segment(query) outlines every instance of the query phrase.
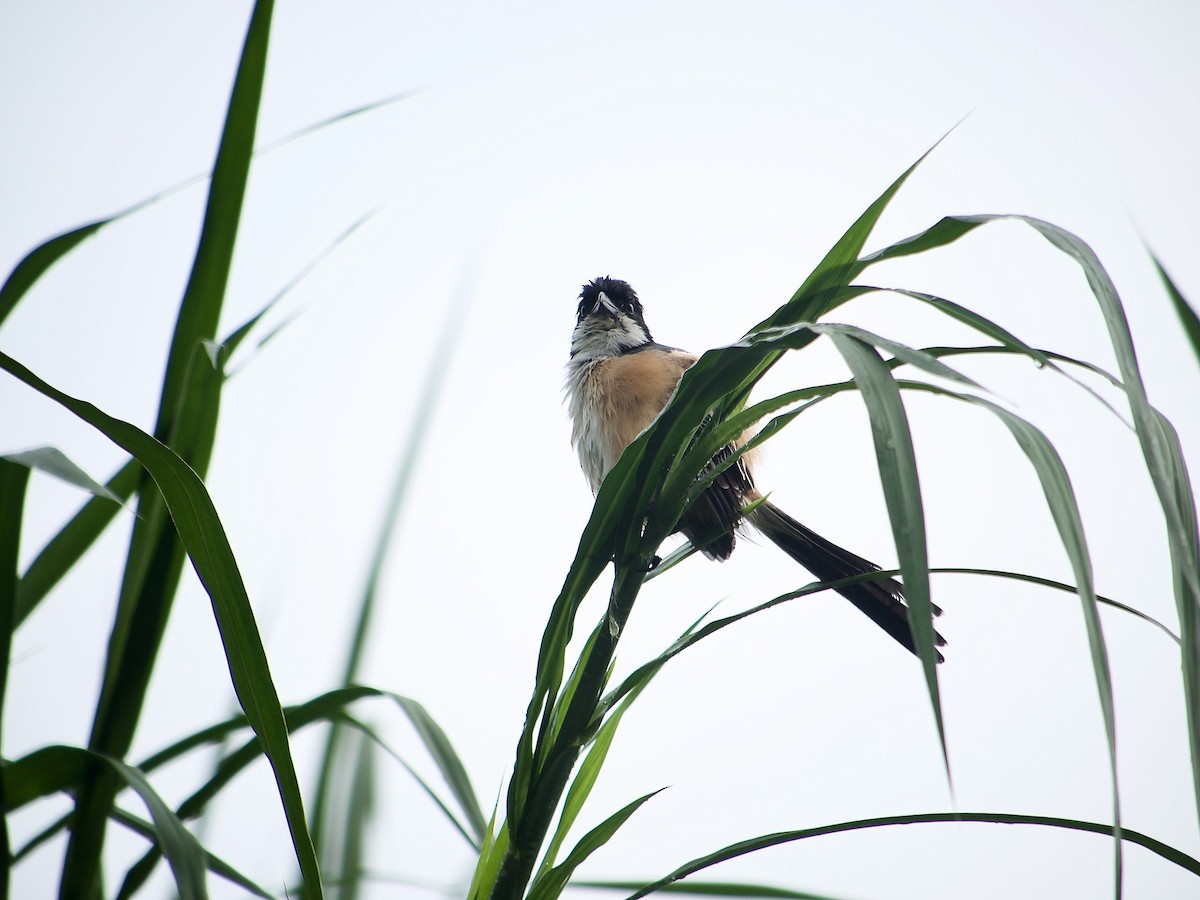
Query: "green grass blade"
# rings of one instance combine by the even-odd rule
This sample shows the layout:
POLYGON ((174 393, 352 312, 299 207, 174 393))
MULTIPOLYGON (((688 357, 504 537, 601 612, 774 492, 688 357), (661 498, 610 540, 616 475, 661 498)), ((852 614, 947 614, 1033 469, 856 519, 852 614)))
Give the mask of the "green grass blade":
POLYGON ((188 831, 138 770, 117 760, 109 759, 109 763, 141 798, 149 810, 155 827, 157 843, 162 849, 174 876, 181 900, 203 900, 207 897, 205 853, 202 847, 188 831))
POLYGON ((315 854, 304 818, 303 803, 288 742, 286 726, 246 591, 222 525, 202 482, 195 472, 168 448, 130 424, 109 416, 93 406, 56 390, 5 354, 0 353, 0 367, 88 422, 138 459, 159 487, 180 538, 206 591, 211 599, 236 694, 271 763, 309 896, 321 897, 315 854))
POLYGON ((499 832, 495 832, 496 816, 494 812, 486 833, 485 840, 467 896, 471 900, 481 900, 492 895, 501 867, 509 846, 509 832, 507 823, 501 825, 499 832))
POLYGON ((154 825, 155 839, 170 863, 181 897, 200 898, 206 897, 204 851, 178 818, 165 804, 139 770, 115 759, 76 747, 50 746, 39 750, 4 768, 4 783, 10 797, 16 797, 17 806, 51 793, 73 789, 84 780, 89 770, 98 765, 108 768, 139 795, 151 813, 154 825))
MULTIPOLYGON (((52 265, 88 238, 107 226, 209 178, 213 172, 206 172, 194 176, 143 199, 112 216, 100 219, 55 236, 38 245, 20 261, 0 288, 0 325, 30 289, 52 265)), ((390 105, 415 95, 419 91, 407 91, 395 94, 308 125, 254 151, 253 156, 263 155, 338 122, 390 105)))
POLYGON ((105 487, 94 480, 59 450, 53 447, 43 447, 28 451, 6 454, 0 458, 51 475, 66 483, 79 488, 96 496, 120 503, 120 499, 105 487))
MULTIPOLYGON (((7 694, 7 682, 11 656, 12 638, 16 625, 16 607, 19 582, 18 562, 26 493, 30 472, 26 466, 0 458, 0 727, 4 720, 3 712, 7 694)), ((12 854, 8 825, 10 803, 4 785, 0 780, 0 900, 8 900, 12 854)))
POLYGON ((453 746, 442 729, 422 705, 413 699, 396 695, 391 695, 410 720, 458 802, 477 839, 482 839, 486 824, 475 793, 465 769, 453 746))
MULTIPOLYGON (((685 884, 670 884, 657 889, 659 892, 701 896, 745 897, 765 898, 786 898, 786 900, 844 900, 833 896, 770 886, 736 882, 694 882, 690 881, 685 884)), ((576 880, 571 882, 571 886, 620 891, 625 893, 641 889, 646 883, 642 881, 592 881, 576 880)))
MULTIPOLYGON (((232 356, 247 337, 278 304, 296 287, 300 284, 348 239, 381 211, 377 208, 360 217, 344 229, 277 291, 260 310, 235 329, 223 340, 215 346, 223 350, 226 358, 232 356)), ((259 349, 276 334, 278 330, 274 330, 259 341, 259 349)), ((214 359, 214 365, 218 365, 218 360, 214 359)), ((239 371, 245 366, 237 366, 239 371)))
POLYGON ((885 190, 851 226, 835 244, 796 292, 789 303, 757 326, 751 331, 807 320, 816 320, 832 306, 835 294, 850 281, 858 269, 858 257, 878 220, 895 195, 911 175, 948 135, 948 131, 885 190))
POLYGON ((1198 361, 1200 361, 1200 319, 1193 307, 1189 304, 1168 274, 1159 259, 1151 253, 1153 262, 1187 336, 1198 361))
MULTIPOLYGON (((602 769, 623 715, 649 681, 648 677, 630 692, 625 701, 598 728, 591 747, 580 766, 568 789, 558 823, 544 856, 539 878, 547 874, 553 866, 559 850, 582 809, 602 769)), ((537 889, 537 878, 533 887, 537 889)))
POLYGON ((389 95, 380 99, 342 112, 318 121, 291 133, 257 150, 256 154, 265 154, 329 126, 394 104, 421 94, 421 90, 409 90, 389 95))
MULTIPOLYGON (((244 770, 263 756, 263 748, 257 737, 253 737, 219 760, 210 776, 177 807, 176 814, 182 820, 194 819, 204 814, 211 802, 244 770)), ((346 706, 365 698, 389 696, 375 689, 360 687, 331 691, 300 705, 286 708, 284 713, 289 735, 316 722, 339 720, 346 706)), ((197 748, 222 742, 234 732, 249 726, 244 715, 211 726, 185 738, 146 759, 139 767, 143 771, 149 772, 197 748)), ((131 895, 141 888, 160 858, 158 848, 152 846, 127 874, 123 890, 131 895)))
POLYGON ((586 834, 572 850, 560 865, 549 871, 533 885, 528 896, 530 900, 552 900, 559 896, 577 867, 593 853, 607 843, 616 832, 641 806, 660 791, 654 791, 633 801, 610 816, 586 834))
POLYGON ((919 253, 952 242, 980 225, 1005 218, 1024 222, 1081 267, 1106 323, 1143 456, 1166 521, 1177 608, 1181 624, 1184 693, 1192 764, 1194 801, 1200 813, 1200 528, 1197 524, 1195 501, 1182 450, 1173 429, 1149 404, 1125 314, 1116 288, 1091 248, 1077 236, 1043 220, 1024 216, 974 216, 944 218, 928 230, 861 259, 863 269, 878 261, 919 253))
MULTIPOLYGON (((227 284, 248 177, 264 77, 273 0, 257 0, 250 19, 219 144, 196 255, 179 310, 169 353, 155 429, 157 439, 173 447, 194 473, 204 474, 212 453, 223 377, 203 360, 203 343, 214 339, 227 284)), ((182 570, 183 553, 158 494, 149 492, 142 495, 134 528, 89 744, 90 749, 119 758, 125 757, 132 740, 182 570)), ((82 786, 64 862, 60 893, 63 900, 92 900, 100 895, 100 861, 106 825, 117 785, 111 776, 100 770, 82 786)), ((320 891, 315 858, 303 860, 306 881, 320 891)), ((278 734, 286 746, 286 734, 280 726, 278 734)), ((262 714, 250 716, 265 724, 262 714)), ((277 699, 273 700, 280 723, 277 699)))
POLYGON ((0 288, 0 325, 4 321, 37 280, 56 262, 85 240, 119 217, 115 216, 90 223, 54 237, 30 251, 17 265, 0 288))
POLYGON ((869 413, 880 475, 901 567, 913 638, 922 666, 937 727, 944 765, 949 779, 950 769, 936 667, 937 662, 930 593, 923 507, 910 431, 900 392, 888 368, 873 348, 856 338, 834 331, 830 337, 850 368, 869 413))
POLYGON ((376 746, 404 768, 445 816, 454 828, 476 852, 480 852, 484 841, 473 836, 437 792, 421 774, 379 736, 376 731, 349 714, 342 714, 339 719, 345 724, 357 730, 374 742, 376 746))
POLYGON ((1194 496, 1178 438, 1169 424, 1151 407, 1141 375, 1124 311, 1114 284, 1090 247, 1075 235, 1041 220, 1022 216, 1022 220, 1081 267, 1104 316, 1123 381, 1143 455, 1166 520, 1183 647, 1183 674, 1196 806, 1200 813, 1200 629, 1200 540, 1194 496))
POLYGON ((1114 825, 1114 881, 1116 897, 1121 897, 1123 880, 1123 863, 1116 749, 1115 717, 1111 674, 1093 585, 1091 561, 1075 496, 1065 467, 1055 449, 1041 432, 1024 420, 984 398, 962 397, 989 410, 1001 419, 1029 460, 1039 478, 1048 506, 1073 569, 1082 606, 1109 753, 1114 825))
MULTIPOLYGON (((1115 828, 1106 824, 1068 818, 994 813, 956 812, 904 815, 872 818, 810 828, 772 833, 732 844, 685 864, 657 881, 646 885, 630 896, 629 900, 636 900, 713 865, 760 850, 810 838, 867 829, 905 825, 939 823, 986 823, 1051 827, 1112 836, 1115 828)), ((1139 832, 1124 828, 1121 833, 1122 840, 1140 845, 1166 860, 1194 874, 1200 875, 1200 861, 1173 847, 1139 832)))
MULTIPOLYGON (((460 325, 473 293, 477 270, 473 265, 460 281, 452 302, 447 312, 420 391, 417 411, 400 458, 382 524, 377 535, 364 586, 359 599, 355 625, 342 676, 342 683, 347 686, 358 680, 377 600, 379 583, 388 560, 411 484, 429 433, 431 423, 462 332, 460 325)), ((312 830, 321 848, 327 831, 325 813, 327 798, 334 772, 343 754, 341 726, 335 723, 327 737, 317 781, 312 817, 312 830)), ((482 839, 483 816, 472 794, 473 809, 465 809, 477 845, 482 839)))
MULTIPOLYGON (((1078 596, 1079 590, 1074 586, 1046 578, 1027 574, 1001 570, 960 567, 935 567, 930 569, 931 574, 965 574, 986 576, 1021 581, 1046 587, 1078 596)), ((1108 606, 1133 616, 1155 627, 1177 644, 1181 642, 1180 638, 1164 623, 1133 607, 1111 598, 1097 594, 1093 594, 1097 603, 1108 606)))
MULTIPOLYGON (((294 730, 318 721, 332 720, 348 706, 362 699, 385 697, 388 693, 362 685, 326 692, 302 704, 286 707, 283 711, 289 730, 294 730)), ((251 727, 245 715, 238 715, 200 730, 180 740, 144 759, 139 765, 140 770, 149 772, 161 766, 178 759, 195 749, 220 744, 236 731, 251 727)))
MULTIPOLYGON (((238 886, 251 895, 270 900, 275 900, 274 896, 216 855, 204 850, 205 865, 208 871, 238 886)), ((132 831, 153 842, 156 838, 154 824, 120 809, 114 809, 112 819, 132 831)), ((123 883, 115 899, 122 900, 133 895, 133 891, 127 892, 123 883)))
MULTIPOLYGON (((121 510, 121 506, 98 496, 88 501, 72 519, 50 540, 29 565, 18 586, 16 624, 20 625, 94 543, 121 510)), ((136 492, 142 470, 136 461, 130 460, 104 486, 108 492, 124 503, 136 492)))

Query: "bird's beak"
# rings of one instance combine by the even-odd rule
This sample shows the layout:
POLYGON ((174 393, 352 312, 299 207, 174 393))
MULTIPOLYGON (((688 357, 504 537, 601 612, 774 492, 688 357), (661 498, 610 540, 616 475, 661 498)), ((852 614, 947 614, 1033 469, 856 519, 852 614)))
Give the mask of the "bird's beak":
POLYGON ((620 312, 616 306, 612 303, 604 292, 600 292, 597 301, 590 310, 589 315, 606 315, 615 320, 619 318, 620 312))

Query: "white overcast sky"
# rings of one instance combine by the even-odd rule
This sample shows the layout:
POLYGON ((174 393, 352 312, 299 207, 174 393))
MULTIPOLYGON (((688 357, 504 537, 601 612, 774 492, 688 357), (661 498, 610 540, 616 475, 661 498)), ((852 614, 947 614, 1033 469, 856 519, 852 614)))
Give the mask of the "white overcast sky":
MULTIPOLYGON (((388 570, 364 681, 421 699, 458 746, 485 806, 501 793, 532 681, 537 643, 592 501, 570 447, 560 387, 578 285, 604 273, 633 282, 658 340, 697 351, 734 340, 787 298, 841 232, 892 179, 965 115, 891 206, 869 246, 878 247, 953 213, 1029 213, 1073 230, 1095 247, 1123 294, 1152 399, 1176 424, 1195 465, 1199 460, 1198 371, 1142 245, 1154 248, 1186 294, 1198 298, 1200 10, 1193 2, 809 2, 556 4, 280 2, 277 8, 259 129, 260 145, 336 113, 412 88, 418 96, 297 141, 255 162, 222 327, 240 325, 360 215, 380 212, 288 296, 273 321, 299 316, 228 385, 209 483, 251 593, 282 699, 297 703, 335 685, 367 559, 436 339, 457 294, 470 292, 453 365, 388 570)), ((667 786, 580 875, 655 878, 691 858, 752 835, 878 815, 958 809, 1107 819, 1111 810, 1103 735, 1079 604, 1069 595, 947 575, 933 582, 950 647, 940 672, 955 793, 949 794, 918 664, 839 598, 820 596, 751 620, 689 651, 668 667, 627 718, 582 826, 590 826, 641 793, 667 786)), ((250 6, 249 2, 12 3, 0 34, 0 270, 51 235, 120 210, 211 165, 250 6)), ((0 331, 0 347, 53 384, 148 429, 204 203, 197 186, 112 226, 53 268, 0 331)), ((1112 844, 1099 836, 965 824, 863 832, 778 848, 705 873, 854 898, 1104 896, 1109 890, 1112 844)), ((1049 432, 1072 470, 1101 591, 1176 625, 1162 521, 1131 432, 1071 384, 1012 359, 962 367, 1049 432)), ((1004 429, 982 412, 934 398, 910 400, 934 565, 992 567, 1069 580, 1071 574, 1033 477, 1004 429)), ((947 250, 871 273, 871 282, 940 293, 996 319, 1028 342, 1114 367, 1101 318, 1077 268, 1026 228, 995 224, 947 250)), ((129 526, 126 516, 17 635, 2 751, 9 759, 48 743, 85 744, 129 526)), ((1175 645, 1149 625, 1106 610, 1117 705, 1121 788, 1127 826, 1198 854, 1175 645)), ((849 394, 803 416, 768 448, 762 481, 780 505, 828 537, 888 566, 895 561, 862 403, 849 394)), ((697 559, 646 588, 621 648, 619 673, 659 650, 713 602, 737 610, 810 580, 773 549, 748 543, 723 567, 697 559)), ((188 572, 134 747, 135 759, 226 715, 233 700, 206 597, 188 572)), ((400 769, 383 759, 371 864, 380 872, 451 888, 470 877, 470 852, 400 769)), ((290 877, 287 836, 264 766, 219 806, 205 842, 272 890, 290 877)), ((0 379, 0 452, 54 444, 100 479, 123 462, 114 445, 10 379, 0 379)), ((834 316, 910 344, 977 341, 912 301, 883 295, 857 302, 834 316)), ((1127 851, 1127 897, 1194 897, 1196 880, 1135 846, 1127 851)), ((81 501, 80 493, 35 477, 25 560, 81 501)), ((820 344, 774 371, 764 390, 836 381, 846 373, 832 349, 820 344)), ((55 843, 17 870, 15 896, 45 896, 55 888, 63 844, 55 843)), ((407 758, 432 771, 398 714, 383 706, 364 711, 407 758)), ((206 769, 205 759, 155 777, 167 797, 181 799, 206 769)), ((114 829, 112 880, 142 845, 114 829)), ((12 825, 18 843, 65 807, 26 813, 12 825)), ((428 896, 428 891, 381 882, 370 897, 428 896)), ((312 735, 295 742, 305 768, 320 746, 312 735)), ((580 622, 600 614, 600 590, 580 622)))

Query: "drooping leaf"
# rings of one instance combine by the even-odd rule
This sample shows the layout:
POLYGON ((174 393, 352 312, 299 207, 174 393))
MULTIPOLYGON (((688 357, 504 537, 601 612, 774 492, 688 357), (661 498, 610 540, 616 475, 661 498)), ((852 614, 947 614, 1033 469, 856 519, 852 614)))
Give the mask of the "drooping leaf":
MULTIPOLYGON (((630 896, 628 900, 637 900, 704 869, 722 862, 760 850, 810 838, 865 829, 903 825, 942 823, 985 823, 1053 827, 1112 836, 1114 828, 1108 824, 1057 817, 995 813, 955 812, 905 815, 873 818, 763 835, 730 845, 686 863, 667 875, 642 887, 630 896)), ((1164 843, 1137 831, 1122 829, 1121 834, 1123 841, 1138 844, 1170 862, 1200 876, 1200 861, 1164 843)))

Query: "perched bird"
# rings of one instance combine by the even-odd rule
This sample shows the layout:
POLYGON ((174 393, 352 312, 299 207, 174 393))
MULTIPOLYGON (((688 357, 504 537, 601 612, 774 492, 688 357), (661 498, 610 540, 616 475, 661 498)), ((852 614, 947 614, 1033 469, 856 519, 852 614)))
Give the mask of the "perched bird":
MULTIPOLYGON (((628 282, 603 276, 585 284, 579 297, 577 320, 572 336, 566 383, 573 444, 594 495, 627 446, 653 421, 671 397, 683 373, 696 362, 696 355, 655 342, 646 324, 640 300, 628 282)), ((755 487, 749 453, 723 472, 683 514, 677 528, 709 558, 724 562, 734 550, 737 528, 745 521, 823 582, 879 571, 879 567, 819 536, 769 501, 763 501, 743 515, 742 509, 762 497, 755 487)), ((837 588, 838 592, 907 649, 916 653, 901 585, 890 577, 837 588)), ((725 458, 735 447, 731 443, 717 458, 725 458)), ((946 642, 937 634, 938 646, 946 642)))

